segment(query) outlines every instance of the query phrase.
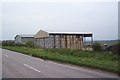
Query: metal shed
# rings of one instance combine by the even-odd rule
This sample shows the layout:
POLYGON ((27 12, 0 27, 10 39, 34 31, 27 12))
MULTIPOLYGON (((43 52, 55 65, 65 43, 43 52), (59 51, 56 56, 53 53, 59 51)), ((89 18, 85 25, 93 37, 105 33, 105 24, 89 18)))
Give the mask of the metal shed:
POLYGON ((25 43, 29 41, 33 41, 34 43, 34 38, 35 40, 34 35, 26 34, 19 34, 21 35, 16 35, 15 38, 15 43, 25 44, 25 43))

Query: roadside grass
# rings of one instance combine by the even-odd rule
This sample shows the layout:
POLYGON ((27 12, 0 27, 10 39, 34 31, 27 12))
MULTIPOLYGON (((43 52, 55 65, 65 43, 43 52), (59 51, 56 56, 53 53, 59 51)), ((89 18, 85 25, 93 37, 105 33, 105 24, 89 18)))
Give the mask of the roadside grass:
POLYGON ((52 60, 57 61, 64 63, 75 64, 73 65, 83 66, 91 68, 94 68, 103 70, 112 72, 116 73, 120 73, 120 70, 118 68, 118 55, 112 54, 113 53, 100 52, 88 51, 84 51, 77 49, 48 49, 32 48, 26 47, 10 46, 2 46, 2 48, 18 52, 32 56, 44 59, 52 60))
POLYGON ((2 48, 2 44, 0 42, 0 48, 2 48))

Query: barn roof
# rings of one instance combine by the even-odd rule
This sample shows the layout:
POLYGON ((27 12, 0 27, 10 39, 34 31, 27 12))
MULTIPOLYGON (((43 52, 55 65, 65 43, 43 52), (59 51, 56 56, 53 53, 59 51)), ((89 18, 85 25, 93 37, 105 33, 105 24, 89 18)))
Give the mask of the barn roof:
POLYGON ((84 37, 92 37, 92 32, 51 32, 47 31, 49 34, 56 35, 56 34, 61 35, 80 35, 84 37))
POLYGON ((43 37, 41 38, 45 37, 49 37, 49 33, 51 35, 80 35, 84 37, 92 37, 92 33, 90 32, 52 32, 40 30, 41 31, 39 31, 35 34, 35 38, 39 38, 43 37))
POLYGON ((54 34, 52 33, 57 34, 92 34, 92 32, 49 32, 47 33, 54 34))
POLYGON ((34 39, 34 35, 30 34, 18 34, 20 35, 16 35, 15 38, 18 36, 26 38, 24 37, 29 38, 33 37, 34 39))

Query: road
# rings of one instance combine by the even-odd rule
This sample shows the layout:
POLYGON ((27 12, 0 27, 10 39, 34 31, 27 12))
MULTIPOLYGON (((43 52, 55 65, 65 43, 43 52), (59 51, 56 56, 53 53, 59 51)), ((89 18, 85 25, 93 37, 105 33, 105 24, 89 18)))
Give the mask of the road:
POLYGON ((33 57, 26 55, 20 53, 7 50, 3 49, 2 50, 2 77, 5 78, 117 78, 117 76, 113 74, 101 71, 91 69, 80 67, 72 66, 58 63, 46 60, 44 62, 44 60, 33 57))

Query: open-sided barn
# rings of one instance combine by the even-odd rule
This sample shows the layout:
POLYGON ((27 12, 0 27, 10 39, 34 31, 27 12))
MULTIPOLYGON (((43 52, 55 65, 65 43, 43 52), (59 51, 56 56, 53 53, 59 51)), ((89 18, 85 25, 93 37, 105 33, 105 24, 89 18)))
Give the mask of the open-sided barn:
POLYGON ((35 42, 39 47, 46 48, 76 48, 81 49, 83 46, 83 39, 84 41, 85 43, 85 38, 87 37, 91 37, 91 44, 93 40, 93 38, 92 33, 84 33, 70 32, 48 32, 41 30, 40 31, 36 33, 34 39, 35 37, 35 42))

